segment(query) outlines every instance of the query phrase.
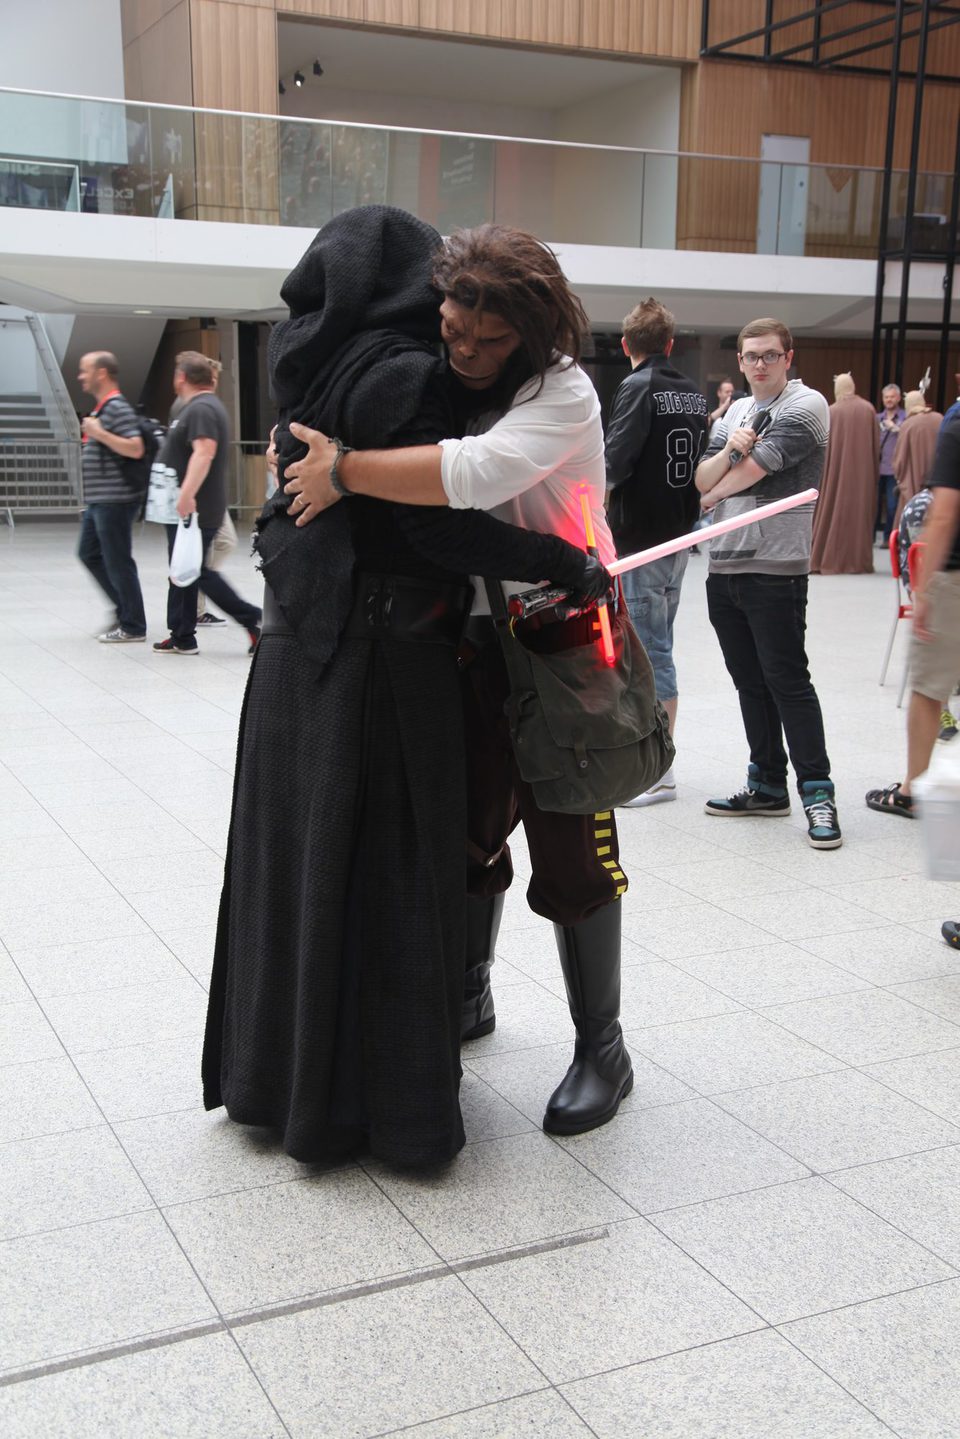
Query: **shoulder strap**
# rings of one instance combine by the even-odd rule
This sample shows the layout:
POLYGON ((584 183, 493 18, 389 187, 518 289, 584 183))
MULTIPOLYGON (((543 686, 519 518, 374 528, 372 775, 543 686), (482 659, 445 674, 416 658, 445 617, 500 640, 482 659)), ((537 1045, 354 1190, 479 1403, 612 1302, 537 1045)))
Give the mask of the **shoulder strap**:
POLYGON ((529 666, 524 663, 525 652, 512 633, 509 616, 500 580, 484 576, 483 581, 512 689, 516 692, 530 688, 529 666))

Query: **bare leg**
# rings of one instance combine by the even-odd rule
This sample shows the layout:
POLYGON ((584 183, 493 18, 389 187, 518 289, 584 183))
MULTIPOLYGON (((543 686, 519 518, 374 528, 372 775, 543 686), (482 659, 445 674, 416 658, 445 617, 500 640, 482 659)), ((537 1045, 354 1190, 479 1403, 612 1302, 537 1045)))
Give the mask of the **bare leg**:
POLYGON ((662 705, 668 717, 669 725, 669 732, 672 738, 674 732, 677 714, 678 702, 678 696, 662 701, 662 705))
POLYGON ((907 774, 900 791, 904 795, 910 795, 912 781, 927 769, 939 731, 943 702, 913 691, 910 698, 907 719, 907 739, 908 743, 907 774))

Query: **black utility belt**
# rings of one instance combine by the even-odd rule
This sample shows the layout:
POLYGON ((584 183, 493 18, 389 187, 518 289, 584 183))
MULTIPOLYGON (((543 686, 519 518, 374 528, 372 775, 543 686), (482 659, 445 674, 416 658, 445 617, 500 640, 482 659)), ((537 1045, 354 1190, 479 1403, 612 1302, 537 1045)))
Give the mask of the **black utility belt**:
MULTIPOLYGON (((598 639, 599 631, 596 609, 567 619, 560 619, 556 610, 547 610, 526 620, 517 621, 513 627, 514 633, 528 649, 536 653, 553 653, 593 643, 598 639)), ((469 618, 463 636, 475 653, 496 639, 496 631, 494 621, 491 615, 475 614, 469 618)), ((617 609, 613 608, 611 614, 611 620, 617 609)))
POLYGON ((455 647, 459 644, 473 595, 472 586, 419 580, 404 576, 360 572, 356 577, 354 602, 343 632, 344 637, 369 639, 389 637, 404 641, 446 644, 455 647))

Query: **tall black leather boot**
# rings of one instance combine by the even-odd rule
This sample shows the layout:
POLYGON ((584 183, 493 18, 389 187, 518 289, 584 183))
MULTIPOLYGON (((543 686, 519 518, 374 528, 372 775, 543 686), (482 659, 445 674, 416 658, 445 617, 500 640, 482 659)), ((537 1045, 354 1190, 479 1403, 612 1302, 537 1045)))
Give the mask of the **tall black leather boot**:
POLYGON ((502 893, 489 898, 468 898, 467 906, 465 987, 461 1026, 461 1041, 467 1041, 479 1038, 493 1032, 496 1022, 494 1003, 490 981, 490 970, 495 958, 495 947, 501 922, 505 899, 502 893))
POLYGON ((614 1117, 621 1101, 633 1087, 633 1070, 619 1023, 621 956, 621 903, 617 901, 604 906, 574 926, 554 925, 571 1016, 577 1033, 573 1063, 547 1104, 542 1128, 549 1133, 569 1135, 585 1132, 602 1125, 614 1117))

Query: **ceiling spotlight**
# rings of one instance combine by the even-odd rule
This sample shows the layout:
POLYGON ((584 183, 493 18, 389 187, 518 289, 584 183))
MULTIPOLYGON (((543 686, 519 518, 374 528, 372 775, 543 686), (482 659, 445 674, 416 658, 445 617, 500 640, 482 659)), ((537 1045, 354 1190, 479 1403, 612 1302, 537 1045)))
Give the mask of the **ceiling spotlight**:
POLYGON ((305 77, 303 73, 297 70, 294 75, 294 83, 297 88, 301 88, 305 82, 305 77))
POLYGON ((281 78, 279 82, 278 90, 281 96, 285 95, 286 91, 286 88, 281 78))
POLYGON ((323 68, 318 59, 315 59, 312 67, 314 76, 320 77, 324 74, 323 68))

